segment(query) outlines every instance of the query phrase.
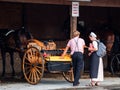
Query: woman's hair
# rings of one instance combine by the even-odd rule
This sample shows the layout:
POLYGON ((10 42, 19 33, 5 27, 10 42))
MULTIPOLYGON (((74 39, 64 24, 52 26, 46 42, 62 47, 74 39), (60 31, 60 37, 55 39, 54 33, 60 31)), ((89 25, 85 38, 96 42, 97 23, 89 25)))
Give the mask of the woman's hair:
POLYGON ((73 36, 75 37, 81 34, 80 33, 80 32, 76 30, 74 31, 73 32, 73 36))

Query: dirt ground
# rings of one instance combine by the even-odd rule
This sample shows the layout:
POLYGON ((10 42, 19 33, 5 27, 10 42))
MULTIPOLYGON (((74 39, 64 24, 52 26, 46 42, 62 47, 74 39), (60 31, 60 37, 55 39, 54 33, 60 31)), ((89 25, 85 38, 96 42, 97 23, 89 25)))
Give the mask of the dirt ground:
MULTIPOLYGON (((15 74, 17 75, 13 77, 13 75, 12 77, 10 73, 8 73, 4 76, 6 77, 0 77, 1 82, 3 83, 7 83, 12 82, 10 83, 22 82, 26 82, 25 78, 21 78, 21 74, 19 73, 15 74)), ((64 76, 63 78, 62 73, 50 73, 46 72, 48 73, 44 73, 43 78, 45 78, 50 79, 48 78, 52 79, 51 78, 59 80, 64 80, 64 76)), ((88 79, 89 77, 89 72, 84 72, 81 77, 81 79, 88 79)), ((105 77, 116 77, 114 76, 109 72, 105 71, 104 74, 105 77)))

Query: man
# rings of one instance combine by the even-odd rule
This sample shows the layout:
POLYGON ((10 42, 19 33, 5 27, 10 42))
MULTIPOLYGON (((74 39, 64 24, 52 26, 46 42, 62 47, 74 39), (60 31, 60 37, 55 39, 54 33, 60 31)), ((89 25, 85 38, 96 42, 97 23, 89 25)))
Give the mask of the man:
POLYGON ((83 59, 83 55, 84 51, 85 41, 81 38, 79 38, 80 34, 80 32, 76 30, 73 32, 73 38, 68 41, 70 42, 68 42, 66 47, 62 55, 63 58, 70 47, 71 53, 70 52, 72 60, 73 67, 74 79, 73 86, 78 86, 79 84, 80 75, 80 71, 82 70, 84 64, 83 59))

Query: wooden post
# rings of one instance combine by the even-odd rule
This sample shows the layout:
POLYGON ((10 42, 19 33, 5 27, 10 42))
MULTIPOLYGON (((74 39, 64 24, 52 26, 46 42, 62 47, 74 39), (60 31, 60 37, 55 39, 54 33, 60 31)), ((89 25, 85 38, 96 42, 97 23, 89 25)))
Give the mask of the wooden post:
POLYGON ((70 20, 70 25, 71 29, 70 34, 70 38, 74 37, 73 36, 73 31, 77 30, 77 17, 72 17, 71 15, 70 20))
POLYGON ((90 2, 92 0, 69 0, 67 1, 71 1, 72 5, 72 9, 70 6, 70 25, 71 29, 70 34, 70 38, 74 37, 73 36, 73 31, 77 30, 77 17, 79 17, 79 2, 82 1, 86 1, 90 2))
POLYGON ((73 31, 77 30, 77 16, 74 16, 73 18, 72 13, 72 7, 70 7, 70 27, 71 29, 70 34, 70 38, 74 37, 73 36, 73 31))

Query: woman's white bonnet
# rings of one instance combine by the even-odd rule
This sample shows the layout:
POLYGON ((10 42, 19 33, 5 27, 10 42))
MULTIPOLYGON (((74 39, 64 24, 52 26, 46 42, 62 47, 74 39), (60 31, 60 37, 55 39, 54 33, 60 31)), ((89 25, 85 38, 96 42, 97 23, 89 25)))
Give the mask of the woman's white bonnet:
POLYGON ((91 32, 90 35, 91 36, 96 38, 98 36, 93 32, 91 32))

